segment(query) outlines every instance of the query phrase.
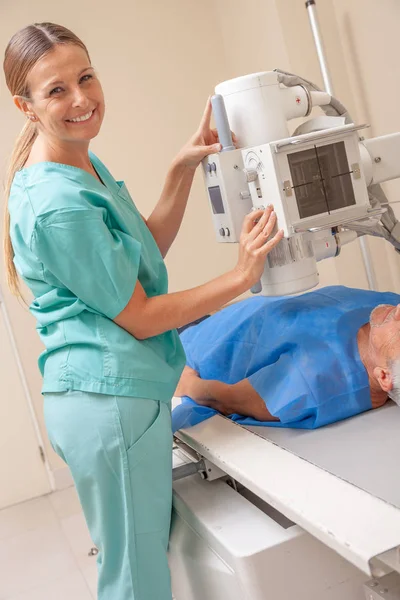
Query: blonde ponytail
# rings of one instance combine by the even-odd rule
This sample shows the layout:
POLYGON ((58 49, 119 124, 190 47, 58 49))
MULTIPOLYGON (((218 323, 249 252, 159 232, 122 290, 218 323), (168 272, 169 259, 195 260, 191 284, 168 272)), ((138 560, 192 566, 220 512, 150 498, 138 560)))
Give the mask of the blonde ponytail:
POLYGON ((29 156, 33 144, 37 136, 36 126, 32 122, 27 121, 17 139, 12 154, 6 176, 5 193, 4 228, 4 252, 7 282, 12 293, 16 296, 22 298, 22 296, 19 285, 18 275, 13 260, 14 256, 14 252, 10 236, 10 216, 8 206, 8 201, 13 180, 17 171, 23 168, 29 156))
MULTIPOLYGON (((23 28, 12 37, 6 48, 3 65, 6 82, 12 96, 20 96, 26 99, 30 98, 28 82, 28 76, 31 70, 40 59, 55 48, 59 44, 72 44, 82 48, 90 59, 86 46, 75 34, 66 28, 56 24, 46 22, 44 23, 36 23, 23 28)), ((8 284, 12 293, 21 298, 18 276, 14 263, 14 252, 10 237, 10 218, 8 203, 12 182, 17 171, 23 168, 29 156, 33 144, 37 136, 37 129, 35 124, 28 120, 17 139, 11 158, 6 178, 5 193, 4 234, 4 250, 6 270, 8 284)))

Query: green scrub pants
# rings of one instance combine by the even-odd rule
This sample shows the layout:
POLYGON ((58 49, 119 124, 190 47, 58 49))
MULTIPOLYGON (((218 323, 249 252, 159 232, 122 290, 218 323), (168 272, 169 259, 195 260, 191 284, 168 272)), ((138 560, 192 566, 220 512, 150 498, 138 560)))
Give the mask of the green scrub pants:
POLYGON ((72 474, 92 539, 98 549, 98 600, 171 600, 172 596, 167 556, 172 500, 172 438, 170 406, 162 402, 146 399, 113 396, 77 391, 45 394, 45 419, 49 437, 54 449, 67 464, 72 474))

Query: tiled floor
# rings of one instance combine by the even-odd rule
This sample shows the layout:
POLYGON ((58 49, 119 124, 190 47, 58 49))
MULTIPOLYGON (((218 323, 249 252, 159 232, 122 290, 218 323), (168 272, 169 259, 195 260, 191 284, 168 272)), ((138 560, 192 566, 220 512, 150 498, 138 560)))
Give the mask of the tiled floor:
POLYGON ((69 489, 8 508, 0 511, 0 600, 92 600, 96 598, 96 557, 88 555, 92 545, 74 487, 69 489))

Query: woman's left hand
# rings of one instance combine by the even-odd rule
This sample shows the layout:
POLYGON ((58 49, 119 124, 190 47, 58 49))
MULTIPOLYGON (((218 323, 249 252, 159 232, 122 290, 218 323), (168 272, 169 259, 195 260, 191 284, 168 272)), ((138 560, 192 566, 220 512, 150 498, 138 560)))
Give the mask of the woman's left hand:
MULTIPOLYGON (((219 141, 218 133, 216 129, 211 129, 210 124, 212 111, 211 98, 209 98, 207 102, 205 110, 198 129, 191 139, 181 150, 176 157, 176 161, 183 166, 191 168, 195 170, 203 159, 208 155, 214 153, 219 152, 221 148, 219 141)), ((232 131, 232 139, 235 145, 237 140, 235 135, 232 131)))

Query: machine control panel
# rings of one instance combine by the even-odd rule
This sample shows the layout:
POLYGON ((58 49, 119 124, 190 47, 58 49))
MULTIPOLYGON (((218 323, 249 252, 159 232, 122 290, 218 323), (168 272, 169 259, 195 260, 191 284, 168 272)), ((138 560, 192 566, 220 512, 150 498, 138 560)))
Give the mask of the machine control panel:
POLYGON ((219 229, 219 233, 221 236, 222 237, 228 237, 230 236, 230 232, 229 228, 223 228, 223 227, 219 229))
POLYGON ((214 228, 219 242, 231 243, 239 241, 241 231, 244 218, 252 210, 252 202, 245 176, 242 154, 240 149, 228 152, 222 152, 208 156, 203 162, 203 170, 214 228))

